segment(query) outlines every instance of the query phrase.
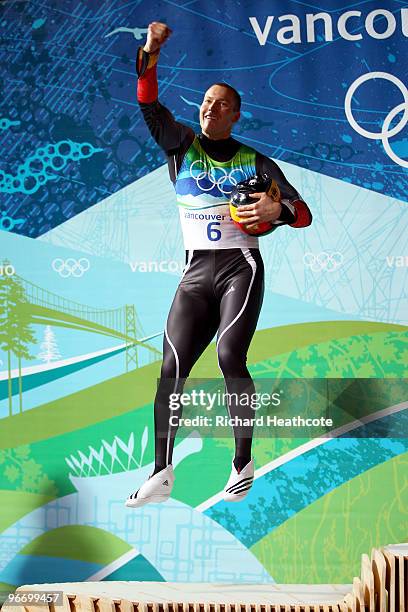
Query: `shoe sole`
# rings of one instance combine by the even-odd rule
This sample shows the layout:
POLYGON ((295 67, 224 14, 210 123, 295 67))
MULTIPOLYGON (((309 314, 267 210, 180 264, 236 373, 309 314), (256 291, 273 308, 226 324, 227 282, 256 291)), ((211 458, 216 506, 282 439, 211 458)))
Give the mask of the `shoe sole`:
POLYGON ((143 498, 137 498, 125 501, 125 506, 134 508, 139 507, 145 505, 149 503, 162 503, 168 500, 170 496, 164 495, 166 496, 160 495, 156 495, 143 498))
POLYGON ((223 497, 223 500, 227 502, 239 502, 246 498, 247 496, 246 494, 245 496, 237 497, 238 496, 230 497, 226 497, 228 496, 223 497))

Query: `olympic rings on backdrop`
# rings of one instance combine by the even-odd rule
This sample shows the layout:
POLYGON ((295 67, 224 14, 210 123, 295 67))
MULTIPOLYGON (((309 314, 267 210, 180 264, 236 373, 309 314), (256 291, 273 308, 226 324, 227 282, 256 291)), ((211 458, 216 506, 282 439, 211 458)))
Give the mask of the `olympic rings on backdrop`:
POLYGON ((222 194, 227 195, 231 194, 233 186, 234 187, 241 181, 249 178, 242 168, 234 168, 228 173, 226 169, 222 167, 213 167, 208 171, 202 160, 198 159, 193 162, 190 166, 190 175, 195 181, 197 186, 201 191, 208 192, 215 188, 217 188, 222 194), (195 175, 193 171, 196 164, 201 164, 202 169, 195 175), (218 179, 213 175, 218 172, 222 174, 218 179), (204 187, 205 181, 210 183, 209 187, 204 187), (233 173, 237 173, 236 177, 233 173))
POLYGON ((322 271, 333 272, 341 266, 343 262, 343 257, 342 253, 338 252, 327 253, 329 252, 323 252, 316 254, 310 252, 306 252, 303 257, 303 262, 305 266, 309 268, 314 272, 322 271))
POLYGON ((385 72, 375 71, 359 76, 350 86, 345 97, 345 114, 351 126, 358 134, 369 139, 381 139, 383 145, 386 152, 390 159, 399 165, 408 168, 408 161, 401 158, 392 150, 389 139, 402 131, 408 123, 408 90, 402 81, 395 76, 385 72), (351 108, 351 104, 352 98, 359 86, 365 82, 375 78, 380 78, 390 81, 398 87, 405 101, 390 110, 384 121, 380 132, 371 132, 361 127, 354 118, 351 108), (390 127, 392 120, 403 110, 403 115, 397 124, 391 130, 390 127))
POLYGON ((64 260, 60 258, 55 258, 52 263, 52 267, 61 277, 66 278, 70 276, 77 277, 77 278, 83 276, 84 273, 89 270, 90 266, 90 261, 86 258, 81 258, 77 260, 73 258, 68 258, 64 260))

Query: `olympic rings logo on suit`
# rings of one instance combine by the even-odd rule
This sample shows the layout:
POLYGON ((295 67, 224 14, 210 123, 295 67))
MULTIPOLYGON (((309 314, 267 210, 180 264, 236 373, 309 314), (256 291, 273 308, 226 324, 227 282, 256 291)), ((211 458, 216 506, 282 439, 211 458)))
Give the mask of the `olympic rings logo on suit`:
POLYGON ((303 257, 303 262, 306 268, 310 268, 313 272, 324 271, 333 272, 341 266, 343 262, 343 255, 338 251, 330 253, 324 251, 317 254, 306 252, 303 257))
POLYGON ((242 168, 234 168, 228 173, 226 169, 222 167, 213 167, 208 171, 204 163, 201 159, 199 159, 192 162, 190 166, 190 175, 195 181, 197 186, 201 191, 208 192, 215 188, 217 188, 222 194, 227 195, 231 194, 233 187, 237 185, 239 182, 248 178, 248 176, 242 168), (201 170, 195 175, 193 171, 196 164, 201 164, 201 170), (203 183, 206 179, 211 185, 208 187, 203 186, 203 183), (218 170, 222 175, 217 179, 214 175, 218 170), (234 173, 240 173, 235 177, 234 173))
POLYGON ((408 90, 402 81, 395 76, 385 72, 377 71, 373 71, 360 76, 350 85, 345 97, 345 114, 351 126, 356 132, 362 136, 372 140, 381 139, 385 151, 392 161, 401 166, 408 168, 408 161, 401 158, 392 150, 389 139, 402 131, 408 123, 408 90), (403 96, 404 101, 390 110, 384 121, 380 132, 371 132, 361 127, 357 122, 352 114, 351 105, 352 98, 359 86, 367 81, 378 78, 390 81, 397 86, 403 96), (403 111, 403 115, 397 124, 390 130, 390 126, 394 118, 403 111))
POLYGON ((85 272, 89 270, 90 266, 90 261, 86 258, 81 258, 77 260, 73 258, 67 258, 65 261, 61 258, 55 258, 52 263, 52 267, 61 277, 66 278, 70 276, 77 277, 82 277, 85 272))

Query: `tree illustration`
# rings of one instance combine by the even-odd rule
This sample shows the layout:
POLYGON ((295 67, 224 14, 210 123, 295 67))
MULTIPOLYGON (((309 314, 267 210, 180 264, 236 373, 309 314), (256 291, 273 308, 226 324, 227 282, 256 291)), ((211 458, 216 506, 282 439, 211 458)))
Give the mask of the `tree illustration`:
POLYGON ((11 484, 13 490, 20 490, 31 493, 44 493, 45 490, 49 496, 55 497, 59 493, 55 482, 51 480, 44 470, 43 466, 36 461, 31 455, 31 445, 24 445, 11 449, 0 449, 0 464, 2 473, 7 481, 11 484))
MULTIPOLYGON (((0 276, 0 346, 7 354, 8 380, 8 394, 9 416, 12 416, 12 397, 11 356, 13 353, 18 360, 18 367, 19 375, 18 379, 19 397, 19 409, 22 413, 22 387, 21 364, 22 358, 27 359, 35 359, 28 351, 28 345, 37 341, 31 326, 32 320, 31 316, 27 307, 27 301, 22 280, 15 274, 11 276, 0 276)), ((11 262, 5 261, 4 266, 9 265, 11 262)))
POLYGON ((59 352, 56 340, 55 335, 50 325, 47 325, 44 332, 44 339, 40 346, 41 350, 37 357, 39 359, 47 363, 61 358, 61 354, 59 352))

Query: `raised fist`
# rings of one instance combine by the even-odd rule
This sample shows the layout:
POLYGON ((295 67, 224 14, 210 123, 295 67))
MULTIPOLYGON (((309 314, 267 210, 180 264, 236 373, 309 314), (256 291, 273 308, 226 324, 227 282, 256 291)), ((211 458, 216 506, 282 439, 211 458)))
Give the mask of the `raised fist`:
POLYGON ((159 22, 151 22, 148 27, 148 31, 147 38, 146 42, 144 46, 144 51, 149 53, 153 53, 159 49, 166 41, 169 37, 172 31, 166 24, 159 22))

